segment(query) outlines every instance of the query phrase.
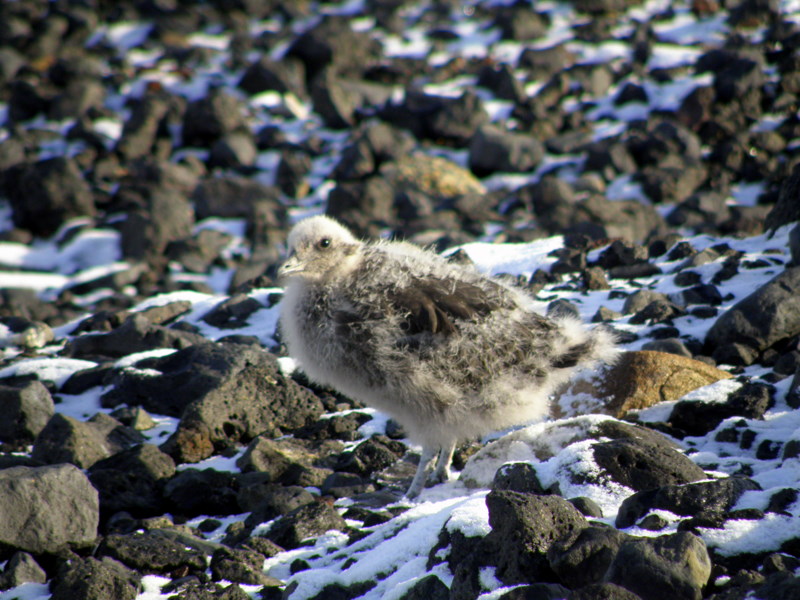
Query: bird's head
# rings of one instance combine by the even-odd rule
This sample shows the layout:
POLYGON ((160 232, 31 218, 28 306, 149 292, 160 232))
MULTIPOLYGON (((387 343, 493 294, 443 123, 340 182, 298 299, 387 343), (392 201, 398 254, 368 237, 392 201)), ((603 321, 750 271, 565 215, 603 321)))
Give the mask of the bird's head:
POLYGON ((359 251, 363 244, 352 235, 344 226, 325 216, 315 216, 303 220, 294 226, 288 237, 288 257, 278 270, 279 277, 287 281, 293 278, 298 278, 311 282, 325 282, 336 276, 340 276, 349 272, 356 266, 359 256, 359 251))

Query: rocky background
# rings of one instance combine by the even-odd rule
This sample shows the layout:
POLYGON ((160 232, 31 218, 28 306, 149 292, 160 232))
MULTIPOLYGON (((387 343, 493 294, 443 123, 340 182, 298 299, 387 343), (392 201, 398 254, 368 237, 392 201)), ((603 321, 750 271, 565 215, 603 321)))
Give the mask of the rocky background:
POLYGON ((0 598, 350 599, 355 598, 784 599, 800 597, 800 417, 800 351, 800 173, 799 169, 800 5, 790 0, 494 2, 436 0, 83 2, 22 0, 0 4, 0 518, 0 598), (397 501, 414 470, 415 453, 398 424, 333 392, 311 386, 286 357, 275 329, 281 294, 273 278, 291 222, 324 210, 364 236, 395 236, 440 249, 528 287, 547 311, 566 311, 614 327, 627 354, 615 367, 579 376, 554 402, 552 421, 460 447, 455 459, 461 479, 427 490, 415 505, 397 501))

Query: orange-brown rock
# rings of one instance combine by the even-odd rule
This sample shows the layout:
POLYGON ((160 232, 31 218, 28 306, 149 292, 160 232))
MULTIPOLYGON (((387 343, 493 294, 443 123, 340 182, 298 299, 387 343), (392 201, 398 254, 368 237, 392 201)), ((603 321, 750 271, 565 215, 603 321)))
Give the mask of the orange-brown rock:
POLYGON ((614 365, 604 367, 577 377, 558 394, 553 405, 554 416, 567 416, 589 412, 600 412, 620 418, 630 410, 646 408, 663 401, 676 400, 695 389, 732 376, 728 373, 700 361, 672 354, 652 351, 632 351, 623 353, 614 365))

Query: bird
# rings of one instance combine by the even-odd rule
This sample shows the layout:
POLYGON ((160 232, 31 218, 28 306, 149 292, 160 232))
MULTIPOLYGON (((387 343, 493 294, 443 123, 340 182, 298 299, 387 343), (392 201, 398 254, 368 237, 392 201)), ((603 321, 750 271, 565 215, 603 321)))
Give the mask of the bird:
POLYGON ((549 397, 579 367, 610 361, 617 351, 611 332, 599 327, 589 329, 576 319, 564 316, 548 317, 533 310, 534 298, 520 287, 479 272, 474 265, 459 264, 433 251, 405 241, 359 240, 343 225, 325 215, 304 218, 292 227, 287 239, 288 255, 277 271, 284 291, 280 304, 279 331, 289 354, 309 379, 387 414, 403 425, 410 440, 422 447, 419 464, 405 496, 414 500, 427 485, 448 481, 454 452, 457 443, 544 418, 549 410, 549 397))

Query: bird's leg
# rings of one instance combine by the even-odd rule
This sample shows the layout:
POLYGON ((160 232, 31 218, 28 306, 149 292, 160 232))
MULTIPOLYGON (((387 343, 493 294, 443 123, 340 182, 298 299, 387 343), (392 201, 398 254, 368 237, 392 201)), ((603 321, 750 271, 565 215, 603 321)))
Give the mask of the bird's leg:
POLYGON ((435 447, 423 446, 421 455, 417 470, 411 484, 406 493, 407 499, 412 499, 418 496, 424 487, 426 482, 427 477, 430 466, 435 456, 435 447))
POLYGON ((449 481, 451 476, 450 471, 452 460, 456 445, 454 441, 447 443, 440 448, 436 468, 433 475, 432 480, 437 483, 443 483, 449 481))

